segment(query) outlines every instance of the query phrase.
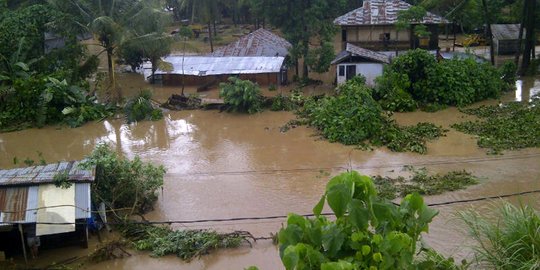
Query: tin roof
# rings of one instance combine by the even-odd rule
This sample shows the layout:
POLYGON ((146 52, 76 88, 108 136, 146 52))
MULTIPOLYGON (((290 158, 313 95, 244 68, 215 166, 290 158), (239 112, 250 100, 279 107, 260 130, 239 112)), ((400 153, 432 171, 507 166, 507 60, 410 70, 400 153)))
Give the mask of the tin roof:
POLYGON ((362 57, 376 62, 385 63, 390 63, 390 57, 384 54, 359 47, 349 43, 346 44, 346 50, 342 51, 332 62, 332 64, 336 64, 340 62, 349 57, 354 56, 362 57))
MULTIPOLYGON (((501 40, 518 40, 519 36, 519 34, 520 24, 491 24, 491 28, 492 34, 494 39, 501 40)), ((525 39, 525 31, 524 30, 522 38, 525 39)))
MULTIPOLYGON (((185 56, 183 61, 182 60, 183 56, 168 56, 161 59, 173 65, 173 71, 165 71, 158 69, 154 74, 182 74, 196 76, 222 75, 231 74, 251 74, 274 73, 280 72, 283 65, 284 57, 225 57, 203 56, 185 56), (183 62, 183 72, 182 69, 182 62, 183 62)), ((151 74, 145 74, 146 78, 151 74)))
MULTIPOLYGON (((408 10, 412 5, 400 0, 367 0, 363 2, 363 6, 347 13, 335 19, 334 24, 342 26, 373 25, 389 25, 396 24, 399 11, 408 10)), ((448 23, 447 20, 428 11, 427 14, 420 23, 425 24, 437 24, 448 23)))
POLYGON ((265 56, 269 57, 278 56, 286 56, 288 53, 288 49, 292 46, 288 41, 266 29, 261 28, 257 30, 241 37, 235 42, 219 48, 209 55, 214 56, 265 56))
POLYGON ((88 170, 84 170, 79 168, 80 161, 73 161, 69 162, 61 162, 52 164, 5 170, 0 170, 0 186, 27 185, 31 185, 47 183, 52 183, 55 175, 67 172, 69 180, 75 182, 83 182, 94 181, 95 177, 95 168, 88 170))

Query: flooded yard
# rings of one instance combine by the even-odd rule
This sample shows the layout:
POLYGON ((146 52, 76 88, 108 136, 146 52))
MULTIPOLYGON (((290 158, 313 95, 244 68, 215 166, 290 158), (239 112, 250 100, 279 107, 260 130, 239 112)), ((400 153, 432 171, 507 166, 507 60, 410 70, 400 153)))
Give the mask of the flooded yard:
MULTIPOLYGON (((507 151, 502 155, 487 155, 486 150, 478 148, 474 137, 452 130, 449 125, 472 118, 454 107, 435 113, 418 112, 394 114, 398 123, 406 125, 422 122, 431 122, 449 129, 447 136, 428 143, 428 154, 396 153, 380 147, 371 151, 357 149, 319 139, 313 129, 304 126, 282 133, 280 127, 295 117, 293 113, 267 111, 253 115, 228 114, 215 111, 194 111, 166 112, 164 120, 126 125, 124 119, 111 119, 101 122, 90 123, 75 129, 51 127, 0 134, 0 168, 14 168, 13 159, 37 158, 37 152, 42 152, 47 162, 80 159, 89 154, 97 143, 106 142, 114 146, 118 152, 128 157, 140 156, 143 160, 164 165, 167 170, 163 191, 154 211, 147 214, 146 219, 153 221, 184 221, 285 215, 289 213, 309 214, 323 192, 329 178, 348 169, 353 169, 367 175, 399 175, 404 165, 424 167, 433 172, 443 172, 466 169, 481 178, 481 183, 462 191, 426 197, 427 203, 435 203, 478 198, 540 189, 540 149, 526 149, 518 151, 507 151)), ((252 246, 230 250, 223 250, 187 263, 173 256, 156 259, 143 252, 134 252, 131 257, 84 267, 90 269, 240 269, 256 264, 261 269, 283 269, 276 246, 269 240, 261 240, 252 246)), ((496 201, 484 201, 435 207, 441 212, 430 226, 430 233, 425 236, 427 244, 446 255, 461 259, 471 256, 470 244, 455 214, 470 207, 490 211, 496 201)), ((247 230, 257 237, 269 235, 278 231, 285 219, 279 219, 173 224, 174 228, 208 228, 222 231, 247 230)), ((524 101, 540 91, 540 79, 528 78, 518 83, 518 91, 503 96, 502 101, 524 101)), ((41 259, 31 263, 40 265, 84 254, 93 249, 65 248, 53 250, 42 250, 41 259)), ((512 202, 530 203, 540 210, 540 194, 510 198, 512 202)), ((179 89, 157 87, 153 89, 155 99, 163 100, 179 89)), ((139 87, 128 83, 131 74, 123 74, 127 92, 138 91, 139 87)), ((91 247, 98 243, 94 236, 91 247)), ((493 100, 482 104, 497 104, 493 100)), ((217 95, 213 89, 208 95, 217 95)))

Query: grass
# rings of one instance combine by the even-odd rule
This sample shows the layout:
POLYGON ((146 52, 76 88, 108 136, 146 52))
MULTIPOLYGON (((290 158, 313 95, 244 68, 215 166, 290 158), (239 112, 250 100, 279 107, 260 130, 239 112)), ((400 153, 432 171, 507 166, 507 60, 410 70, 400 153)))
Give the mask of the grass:
POLYGON ((239 231, 231 233, 220 233, 208 230, 172 230, 171 228, 163 226, 156 226, 144 224, 126 223, 119 228, 123 236, 132 241, 136 249, 150 251, 152 257, 160 257, 171 254, 174 254, 185 261, 189 261, 196 257, 208 254, 213 251, 222 248, 233 248, 238 247, 244 243, 251 243, 247 240, 252 237, 249 233, 239 231))
POLYGON ((531 207, 526 205, 521 205, 517 207, 505 201, 499 210, 497 220, 491 219, 485 215, 473 210, 460 213, 460 217, 466 224, 469 230, 470 235, 477 243, 475 249, 479 265, 486 265, 488 269, 515 270, 523 270, 540 269, 540 213, 536 211, 531 207))
POLYGON ((513 150, 531 147, 540 147, 540 96, 533 97, 530 103, 511 102, 500 106, 483 106, 476 108, 462 110, 462 112, 479 117, 480 119, 476 121, 469 121, 452 125, 453 128, 459 131, 477 136, 479 147, 489 149, 489 154, 499 154, 504 150, 513 150))
POLYGON ((411 166, 405 166, 404 169, 412 173, 410 177, 406 178, 402 176, 391 178, 393 177, 374 176, 372 177, 380 197, 392 200, 398 197, 403 197, 408 194, 415 192, 417 192, 422 195, 434 195, 441 194, 448 191, 456 191, 478 183, 478 179, 470 173, 466 171, 452 171, 445 174, 428 174, 427 170, 424 168, 417 169, 411 166))

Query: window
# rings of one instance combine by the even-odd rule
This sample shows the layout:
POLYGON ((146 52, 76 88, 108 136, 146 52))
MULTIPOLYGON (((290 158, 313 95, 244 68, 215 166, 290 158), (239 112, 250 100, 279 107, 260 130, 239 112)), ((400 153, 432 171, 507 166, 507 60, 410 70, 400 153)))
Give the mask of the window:
POLYGON ((347 41, 347 31, 346 29, 342 29, 342 34, 341 32, 342 40, 343 42, 347 41))
POLYGON ((345 66, 341 65, 339 67, 339 76, 345 76, 345 66))

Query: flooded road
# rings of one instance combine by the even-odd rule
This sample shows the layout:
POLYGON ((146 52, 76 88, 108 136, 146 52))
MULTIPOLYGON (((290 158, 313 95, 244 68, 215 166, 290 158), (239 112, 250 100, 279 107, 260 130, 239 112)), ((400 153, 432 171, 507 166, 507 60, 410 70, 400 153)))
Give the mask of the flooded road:
MULTIPOLYGON (((118 152, 128 157, 139 155, 143 160, 164 165, 167 169, 164 188, 154 211, 145 216, 150 221, 178 221, 284 215, 291 212, 307 214, 318 201, 329 178, 348 169, 354 169, 366 175, 398 175, 405 164, 425 167, 434 172, 466 169, 481 178, 481 183, 466 190, 425 198, 430 203, 467 199, 540 189, 540 148, 506 152, 501 156, 486 156, 486 150, 479 149, 473 137, 450 129, 450 125, 470 118, 453 107, 436 113, 414 112, 393 115, 400 124, 407 125, 419 122, 433 122, 450 130, 446 136, 428 144, 428 155, 389 152, 386 148, 364 151, 318 139, 311 128, 300 127, 281 134, 279 127, 295 116, 289 112, 265 112, 254 115, 231 114, 214 111, 195 111, 167 112, 163 120, 126 125, 123 119, 114 119, 85 125, 75 129, 52 127, 0 134, 0 168, 13 168, 13 157, 37 159, 37 151, 42 152, 46 162, 80 159, 89 154, 98 142, 107 142, 114 146, 118 152)), ((282 269, 277 249, 270 241, 260 241, 254 247, 220 251, 187 264, 173 256, 156 259, 149 257, 148 253, 137 253, 128 258, 84 266, 89 269, 241 269, 256 264, 261 270, 282 269)), ((470 256, 466 235, 459 229, 461 224, 455 217, 456 212, 471 207, 488 211, 493 208, 492 201, 436 207, 440 212, 430 227, 430 234, 426 235, 427 243, 444 254, 462 258, 470 256)), ((209 228, 221 231, 246 230, 257 236, 266 236, 279 230, 284 219, 199 223, 173 226, 180 228, 209 228)), ((525 79, 519 92, 506 94, 501 100, 527 100, 531 93, 540 89, 539 80, 525 79)), ((77 247, 57 250, 44 250, 38 263, 50 262, 51 258, 66 258, 83 254, 77 247)), ((540 210, 540 194, 520 197, 523 202, 530 202, 540 210)), ((171 88, 153 88, 154 93, 176 90, 171 88)), ((489 101, 482 104, 495 104, 499 101, 489 101)), ((169 95, 161 93, 160 99, 169 95)))

